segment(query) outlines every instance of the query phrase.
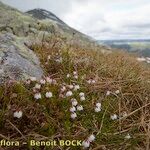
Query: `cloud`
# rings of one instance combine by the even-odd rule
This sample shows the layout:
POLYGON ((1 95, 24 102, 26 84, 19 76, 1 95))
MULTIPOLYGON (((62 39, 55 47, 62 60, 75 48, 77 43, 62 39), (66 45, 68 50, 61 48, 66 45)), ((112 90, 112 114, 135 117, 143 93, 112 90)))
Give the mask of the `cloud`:
POLYGON ((124 0, 126 1, 120 0, 54 0, 56 1, 50 0, 1 0, 8 3, 22 10, 25 10, 35 8, 39 6, 50 11, 51 11, 57 15, 70 26, 97 39, 116 39, 137 38, 150 38, 150 18, 149 20, 150 12, 150 0, 124 0))
POLYGON ((150 14, 150 2, 146 0, 135 0, 131 1, 127 0, 123 2, 124 1, 118 0, 112 0, 111 2, 107 0, 103 1, 99 0, 95 0, 91 1, 88 1, 87 5, 84 5, 80 6, 78 2, 78 6, 74 7, 74 8, 71 13, 65 16, 67 18, 63 18, 73 27, 76 27, 81 31, 96 38, 97 39, 105 39, 103 38, 109 39, 116 38, 114 39, 123 38, 150 38, 150 31, 148 26, 150 22, 149 18, 150 14))

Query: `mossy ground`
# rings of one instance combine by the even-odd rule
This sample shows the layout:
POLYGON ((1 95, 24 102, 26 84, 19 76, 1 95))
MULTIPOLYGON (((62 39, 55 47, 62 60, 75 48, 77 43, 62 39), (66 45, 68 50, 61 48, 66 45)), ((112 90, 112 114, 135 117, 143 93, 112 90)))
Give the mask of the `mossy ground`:
MULTIPOLYGON (((9 81, 0 87, 0 138, 23 141, 27 141, 31 139, 40 140, 46 140, 50 139, 59 141, 60 139, 79 140, 85 140, 89 135, 93 134, 97 137, 94 142, 92 142, 89 149, 97 150, 104 149, 116 150, 135 149, 150 149, 150 108, 150 70, 146 67, 135 60, 134 56, 130 56, 122 52, 103 53, 99 50, 94 50, 88 49, 84 50, 73 46, 67 46, 56 41, 56 44, 50 43, 52 44, 33 45, 32 48, 35 53, 39 56, 43 67, 45 71, 45 77, 48 76, 55 80, 55 84, 45 83, 39 91, 43 97, 37 101, 34 97, 34 93, 33 89, 36 83, 40 81, 35 81, 28 84, 23 81, 9 81), (71 98, 76 98, 79 104, 83 106, 84 110, 82 111, 77 111, 77 117, 73 120, 70 116, 71 98), (80 85, 80 89, 76 91, 73 91, 73 96, 69 97, 61 97, 66 94, 60 92, 62 85, 74 85, 72 84, 80 85), (128 113, 126 117, 115 120, 111 120, 110 116, 114 114, 120 116, 124 112, 128 113), (13 118, 13 112, 17 110, 23 111, 23 116, 19 119, 13 118), (98 101, 102 104, 102 111, 97 113, 94 111, 95 105, 98 101), (79 93, 84 91, 86 99, 85 101, 80 101, 79 93), (53 98, 46 98, 44 94, 50 90, 53 94, 53 98), (90 79, 96 80, 94 84, 89 84, 86 82, 90 79), (79 77, 76 79, 73 74, 75 70, 79 77), (127 134, 131 135, 131 139, 124 139, 127 134), (107 91, 113 92, 108 96, 106 96, 107 91), (116 89, 120 91, 120 94, 115 94, 116 89), (67 74, 71 74, 71 78, 67 78, 67 74)), ((19 149, 66 149, 75 150, 84 149, 81 147, 59 147, 57 146, 52 148, 46 147, 34 147, 22 145, 19 149)), ((17 149, 12 147, 9 149, 17 149)))

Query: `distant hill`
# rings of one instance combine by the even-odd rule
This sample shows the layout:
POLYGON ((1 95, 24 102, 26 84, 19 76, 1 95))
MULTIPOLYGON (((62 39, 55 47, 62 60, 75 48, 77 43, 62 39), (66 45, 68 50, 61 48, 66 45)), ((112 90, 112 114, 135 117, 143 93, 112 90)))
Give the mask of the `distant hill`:
POLYGON ((127 39, 125 40, 104 40, 98 41, 100 44, 111 47, 112 48, 122 49, 128 52, 136 53, 141 56, 148 57, 150 57, 150 39, 143 39, 131 40, 127 39))

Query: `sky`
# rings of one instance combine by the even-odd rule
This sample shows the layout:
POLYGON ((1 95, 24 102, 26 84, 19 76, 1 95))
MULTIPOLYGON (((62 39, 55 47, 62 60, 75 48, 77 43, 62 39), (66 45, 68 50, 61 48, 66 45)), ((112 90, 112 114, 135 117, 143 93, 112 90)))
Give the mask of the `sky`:
POLYGON ((0 0, 1 1, 22 11, 30 10, 36 8, 42 8, 52 12, 65 22, 70 26, 94 38, 98 40, 124 39, 150 39, 150 0, 0 0))

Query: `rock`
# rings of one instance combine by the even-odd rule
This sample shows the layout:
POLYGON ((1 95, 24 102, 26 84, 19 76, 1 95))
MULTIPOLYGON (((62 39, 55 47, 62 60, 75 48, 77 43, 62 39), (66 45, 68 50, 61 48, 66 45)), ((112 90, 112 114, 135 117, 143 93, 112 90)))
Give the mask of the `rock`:
POLYGON ((0 83, 1 83, 7 79, 10 78, 10 79, 21 80, 29 77, 30 76, 34 76, 40 79, 43 74, 43 72, 40 66, 40 64, 39 60, 35 54, 29 48, 24 45, 24 39, 19 38, 14 35, 8 33, 6 34, 0 34, 0 57, 1 59, 0 64, 1 62, 0 69, 0 83))

